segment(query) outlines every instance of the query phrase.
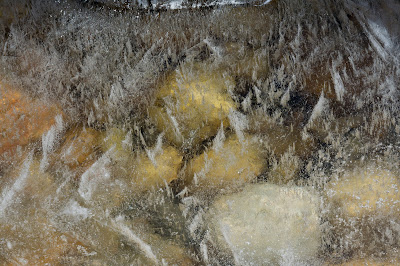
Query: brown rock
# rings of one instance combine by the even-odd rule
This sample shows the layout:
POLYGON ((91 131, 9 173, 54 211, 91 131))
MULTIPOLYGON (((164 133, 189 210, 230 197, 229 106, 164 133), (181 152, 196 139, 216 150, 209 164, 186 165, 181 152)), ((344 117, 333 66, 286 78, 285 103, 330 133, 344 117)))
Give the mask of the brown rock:
POLYGON ((362 167, 360 166, 352 170, 349 170, 336 179, 332 180, 327 184, 325 192, 325 200, 327 212, 326 217, 330 225, 330 235, 328 241, 334 249, 334 254, 340 257, 350 254, 358 258, 372 257, 381 258, 385 255, 389 257, 398 253, 399 241, 399 234, 398 230, 400 203, 400 194, 398 190, 400 185, 398 176, 381 165, 377 165, 372 162, 368 162, 367 166, 362 167))
POLYGON ((294 126, 287 126, 276 123, 261 113, 257 113, 249 117, 249 132, 253 134, 259 134, 272 152, 279 158, 286 152, 292 149, 294 154, 301 157, 305 157, 309 156, 315 147, 315 143, 313 139, 309 136, 302 134, 302 130, 298 127, 294 126))
POLYGON ((253 81, 266 78, 269 70, 267 54, 266 51, 249 49, 243 49, 244 45, 240 43, 228 43, 225 47, 225 52, 227 56, 227 61, 230 65, 228 66, 237 77, 245 78, 247 80, 253 80, 253 81))

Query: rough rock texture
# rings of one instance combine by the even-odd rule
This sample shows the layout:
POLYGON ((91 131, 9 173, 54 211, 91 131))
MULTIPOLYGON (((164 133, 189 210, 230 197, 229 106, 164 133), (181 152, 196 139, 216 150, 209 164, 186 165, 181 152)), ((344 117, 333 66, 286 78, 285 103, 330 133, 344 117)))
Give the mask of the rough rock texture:
POLYGON ((209 211, 209 227, 213 241, 222 252, 231 253, 237 265, 260 265, 284 263, 309 262, 314 260, 320 244, 320 224, 318 214, 318 196, 304 188, 298 187, 284 187, 268 184, 247 185, 243 191, 235 194, 223 196, 216 200, 209 211))

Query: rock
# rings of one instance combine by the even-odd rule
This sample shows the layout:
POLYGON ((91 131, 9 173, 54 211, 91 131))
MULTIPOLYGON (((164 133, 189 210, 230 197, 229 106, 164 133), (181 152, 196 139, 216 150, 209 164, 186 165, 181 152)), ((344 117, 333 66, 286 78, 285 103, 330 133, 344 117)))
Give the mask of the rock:
POLYGON ((315 260, 320 245, 321 231, 318 211, 319 202, 318 197, 308 189, 300 187, 282 187, 270 184, 253 184, 245 187, 243 191, 229 195, 225 195, 216 200, 209 209, 207 221, 209 225, 211 240, 222 254, 232 254, 236 265, 253 265, 310 263, 315 260))
POLYGON ((54 193, 57 189, 54 177, 40 168, 41 164, 39 160, 32 158, 32 154, 29 154, 22 163, 10 172, 8 177, 7 177, 2 185, 2 198, 0 198, 0 214, 5 216, 20 213, 27 215, 43 204, 45 205, 45 199, 54 193))
MULTIPOLYGON (((266 161, 261 150, 255 140, 248 137, 241 143, 235 134, 225 139, 223 136, 219 141, 214 140, 213 148, 194 158, 188 165, 190 182, 192 189, 199 188, 199 189, 217 187, 215 188, 224 187, 227 185, 235 185, 250 181, 260 174, 266 165, 266 161)), ((215 138, 218 139, 219 135, 215 138)))
POLYGON ((189 67, 185 65, 170 75, 161 86, 156 97, 155 107, 150 108, 149 112, 150 116, 159 130, 165 132, 165 137, 172 143, 180 147, 185 142, 189 147, 198 144, 202 141, 216 134, 222 122, 224 126, 228 126, 228 114, 230 110, 236 108, 235 104, 228 94, 228 90, 232 89, 234 85, 232 78, 225 76, 221 71, 209 69, 205 63, 189 67))
POLYGON ((3 27, 9 27, 11 23, 15 22, 22 18, 27 16, 30 10, 30 5, 29 0, 24 0, 12 1, 12 2, 4 0, 0 0, 0 29, 3 27))
POLYGON ((132 147, 131 134, 125 130, 117 128, 112 128, 107 130, 104 138, 101 144, 101 149, 102 147, 103 152, 106 152, 112 148, 113 148, 115 155, 118 155, 121 159, 125 157, 129 157, 132 153, 133 148, 132 147))
POLYGON ((183 247, 173 242, 163 238, 156 234, 148 234, 145 239, 145 240, 153 249, 157 257, 159 257, 161 262, 162 261, 169 265, 187 265, 187 266, 195 264, 195 260, 189 255, 187 250, 183 247))
POLYGON ((98 151, 100 147, 99 143, 102 133, 91 128, 76 128, 69 131, 66 135, 66 139, 61 148, 59 152, 61 155, 61 159, 63 163, 74 169, 80 166, 89 166, 96 159, 98 151))
POLYGON ((156 153, 151 160, 148 154, 143 152, 138 155, 136 159, 133 163, 133 168, 132 181, 135 187, 139 187, 143 190, 147 190, 154 187, 157 188, 161 187, 165 187, 165 185, 178 178, 178 172, 181 166, 182 161, 183 157, 174 147, 169 146, 156 153))
POLYGON ((38 100, 31 99, 26 95, 6 84, 0 83, 0 155, 5 158, 14 155, 19 145, 20 146, 24 146, 30 142, 38 139, 56 123, 56 115, 62 115, 62 113, 56 105, 50 105, 38 100))
POLYGON ((89 263, 97 253, 91 248, 69 234, 60 232, 54 229, 50 223, 44 219, 39 219, 36 217, 30 217, 31 226, 28 228, 21 223, 15 223, 11 226, 2 224, 0 227, 0 231, 6 239, 7 246, 2 252, 6 260, 12 265, 20 264, 27 265, 53 265, 68 264, 68 262, 79 261, 89 263))
POLYGON ((183 158, 179 151, 171 146, 163 145, 161 136, 153 149, 147 147, 145 151, 141 150, 133 153, 130 133, 119 129, 113 129, 106 133, 108 134, 104 141, 103 150, 106 151, 106 150, 110 151, 110 159, 115 162, 112 170, 115 177, 123 177, 136 188, 133 190, 146 190, 155 187, 162 187, 177 178, 178 172, 180 168, 183 158))
POLYGON ((399 177, 393 173, 385 169, 368 167, 366 168, 356 169, 350 172, 346 172, 340 179, 332 180, 328 185, 326 189, 326 196, 329 202, 332 202, 344 215, 352 217, 360 217, 379 213, 385 215, 398 213, 400 209, 400 194, 399 190, 400 186, 399 177))
POLYGON ((78 192, 85 201, 95 203, 93 206, 106 210, 111 210, 118 207, 123 203, 134 197, 139 196, 141 192, 147 191, 151 189, 163 188, 173 180, 178 178, 178 174, 182 161, 182 156, 176 149, 170 146, 162 146, 162 142, 158 143, 157 147, 151 150, 133 152, 130 142, 130 135, 123 130, 113 129, 112 132, 108 132, 104 141, 102 142, 104 154, 87 169, 81 176, 78 192))
POLYGON ((333 179, 327 185, 325 190, 326 214, 325 218, 329 223, 329 236, 325 239, 339 256, 345 256, 348 254, 362 258, 369 256, 380 258, 387 256, 396 254, 400 244, 399 240, 400 230, 400 219, 399 215, 400 205, 399 181, 398 176, 392 172, 373 163, 369 162, 366 167, 360 166, 356 167, 352 170, 348 170, 341 175, 339 179, 333 179))

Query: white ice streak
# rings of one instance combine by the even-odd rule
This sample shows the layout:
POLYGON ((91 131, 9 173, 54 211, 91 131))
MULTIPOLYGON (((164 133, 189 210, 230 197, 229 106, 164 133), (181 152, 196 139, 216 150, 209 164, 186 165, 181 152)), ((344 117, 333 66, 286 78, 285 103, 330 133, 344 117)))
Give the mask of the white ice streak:
POLYGON ((174 116, 172 114, 171 110, 168 108, 166 108, 168 116, 171 122, 174 127, 174 132, 177 138, 181 140, 183 140, 183 137, 180 131, 178 122, 174 116))
POLYGON ((100 158, 87 170, 82 174, 81 181, 78 190, 79 195, 85 200, 88 201, 91 199, 92 195, 96 189, 98 185, 110 179, 111 174, 109 167, 111 163, 111 159, 110 158, 112 153, 114 152, 115 146, 110 149, 100 158))
MULTIPOLYGON (((207 7, 219 6, 234 5, 243 5, 251 3, 253 1, 235 0, 218 0, 208 3, 196 2, 191 5, 187 5, 187 1, 181 0, 171 0, 173 1, 168 1, 160 6, 163 8, 170 9, 196 8, 207 7)), ((269 4, 272 0, 267 0, 261 4, 256 6, 261 6, 269 4)), ((153 8, 157 8, 157 3, 155 3, 154 5, 153 3, 153 8)))
POLYGON ((248 129, 248 121, 246 115, 232 109, 231 109, 228 115, 229 121, 230 121, 230 125, 233 127, 238 138, 241 143, 244 144, 244 132, 242 132, 246 129, 248 129))
POLYGON ((212 147, 215 151, 217 154, 223 146, 225 140, 225 136, 224 132, 223 123, 221 123, 221 126, 218 132, 213 141, 213 147, 212 147))
POLYGON ((311 115, 309 119, 308 124, 310 124, 316 119, 322 115, 327 108, 328 102, 326 98, 324 97, 324 93, 322 92, 316 105, 315 105, 311 115))
POLYGON ((64 125, 63 120, 61 115, 57 115, 55 118, 56 122, 56 124, 51 127, 50 130, 42 135, 42 145, 43 155, 42 159, 40 163, 40 170, 43 171, 45 170, 48 164, 48 155, 52 153, 53 152, 56 145, 59 140, 61 134, 64 129, 64 125))
POLYGON ((151 259, 156 265, 159 265, 160 263, 156 256, 153 252, 150 246, 142 240, 128 227, 121 222, 112 220, 111 223, 113 228, 117 231, 123 235, 130 241, 137 245, 147 258, 151 259))
POLYGON ((343 101, 343 97, 345 92, 344 84, 339 72, 333 67, 332 73, 332 77, 334 85, 334 89, 336 94, 337 100, 341 102, 343 101))
POLYGON ((124 91, 120 82, 116 81, 111 87, 110 95, 109 98, 109 102, 113 104, 117 104, 121 102, 126 96, 126 94, 124 91))
POLYGON ((224 239, 227 244, 229 248, 232 252, 233 258, 234 256, 235 264, 238 265, 242 265, 239 254, 238 255, 231 241, 230 240, 229 227, 225 225, 221 222, 220 223, 220 229, 224 239))
POLYGON ((74 200, 71 199, 67 204, 62 212, 62 214, 67 215, 73 217, 77 219, 81 219, 83 220, 91 216, 90 210, 86 208, 79 205, 79 203, 74 200))
POLYGON ((376 37, 383 45, 385 49, 391 50, 393 47, 393 43, 389 34, 386 28, 378 24, 371 20, 369 20, 368 23, 370 28, 372 32, 376 37))
POLYGON ((160 134, 157 138, 157 142, 154 148, 152 149, 146 148, 146 153, 148 157, 151 161, 154 166, 157 167, 157 162, 155 158, 157 155, 162 153, 163 151, 162 147, 163 141, 163 134, 160 134))
POLYGON ((33 155, 31 152, 25 160, 23 164, 23 167, 19 176, 11 187, 4 187, 1 197, 0 202, 0 217, 3 217, 4 215, 5 210, 13 203, 15 195, 23 189, 25 185, 25 182, 29 175, 29 171, 31 163, 32 163, 33 155))

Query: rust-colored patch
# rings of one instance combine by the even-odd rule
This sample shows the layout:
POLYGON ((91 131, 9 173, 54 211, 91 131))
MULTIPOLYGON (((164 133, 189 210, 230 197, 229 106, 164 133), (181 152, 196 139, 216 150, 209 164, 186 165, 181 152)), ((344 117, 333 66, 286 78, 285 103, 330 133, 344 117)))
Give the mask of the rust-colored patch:
POLYGON ((31 141, 39 138, 55 124, 55 116, 62 113, 55 105, 50 105, 38 100, 31 99, 18 90, 4 83, 0 83, 0 154, 8 151, 12 153, 17 146, 23 146, 27 144, 31 141))

